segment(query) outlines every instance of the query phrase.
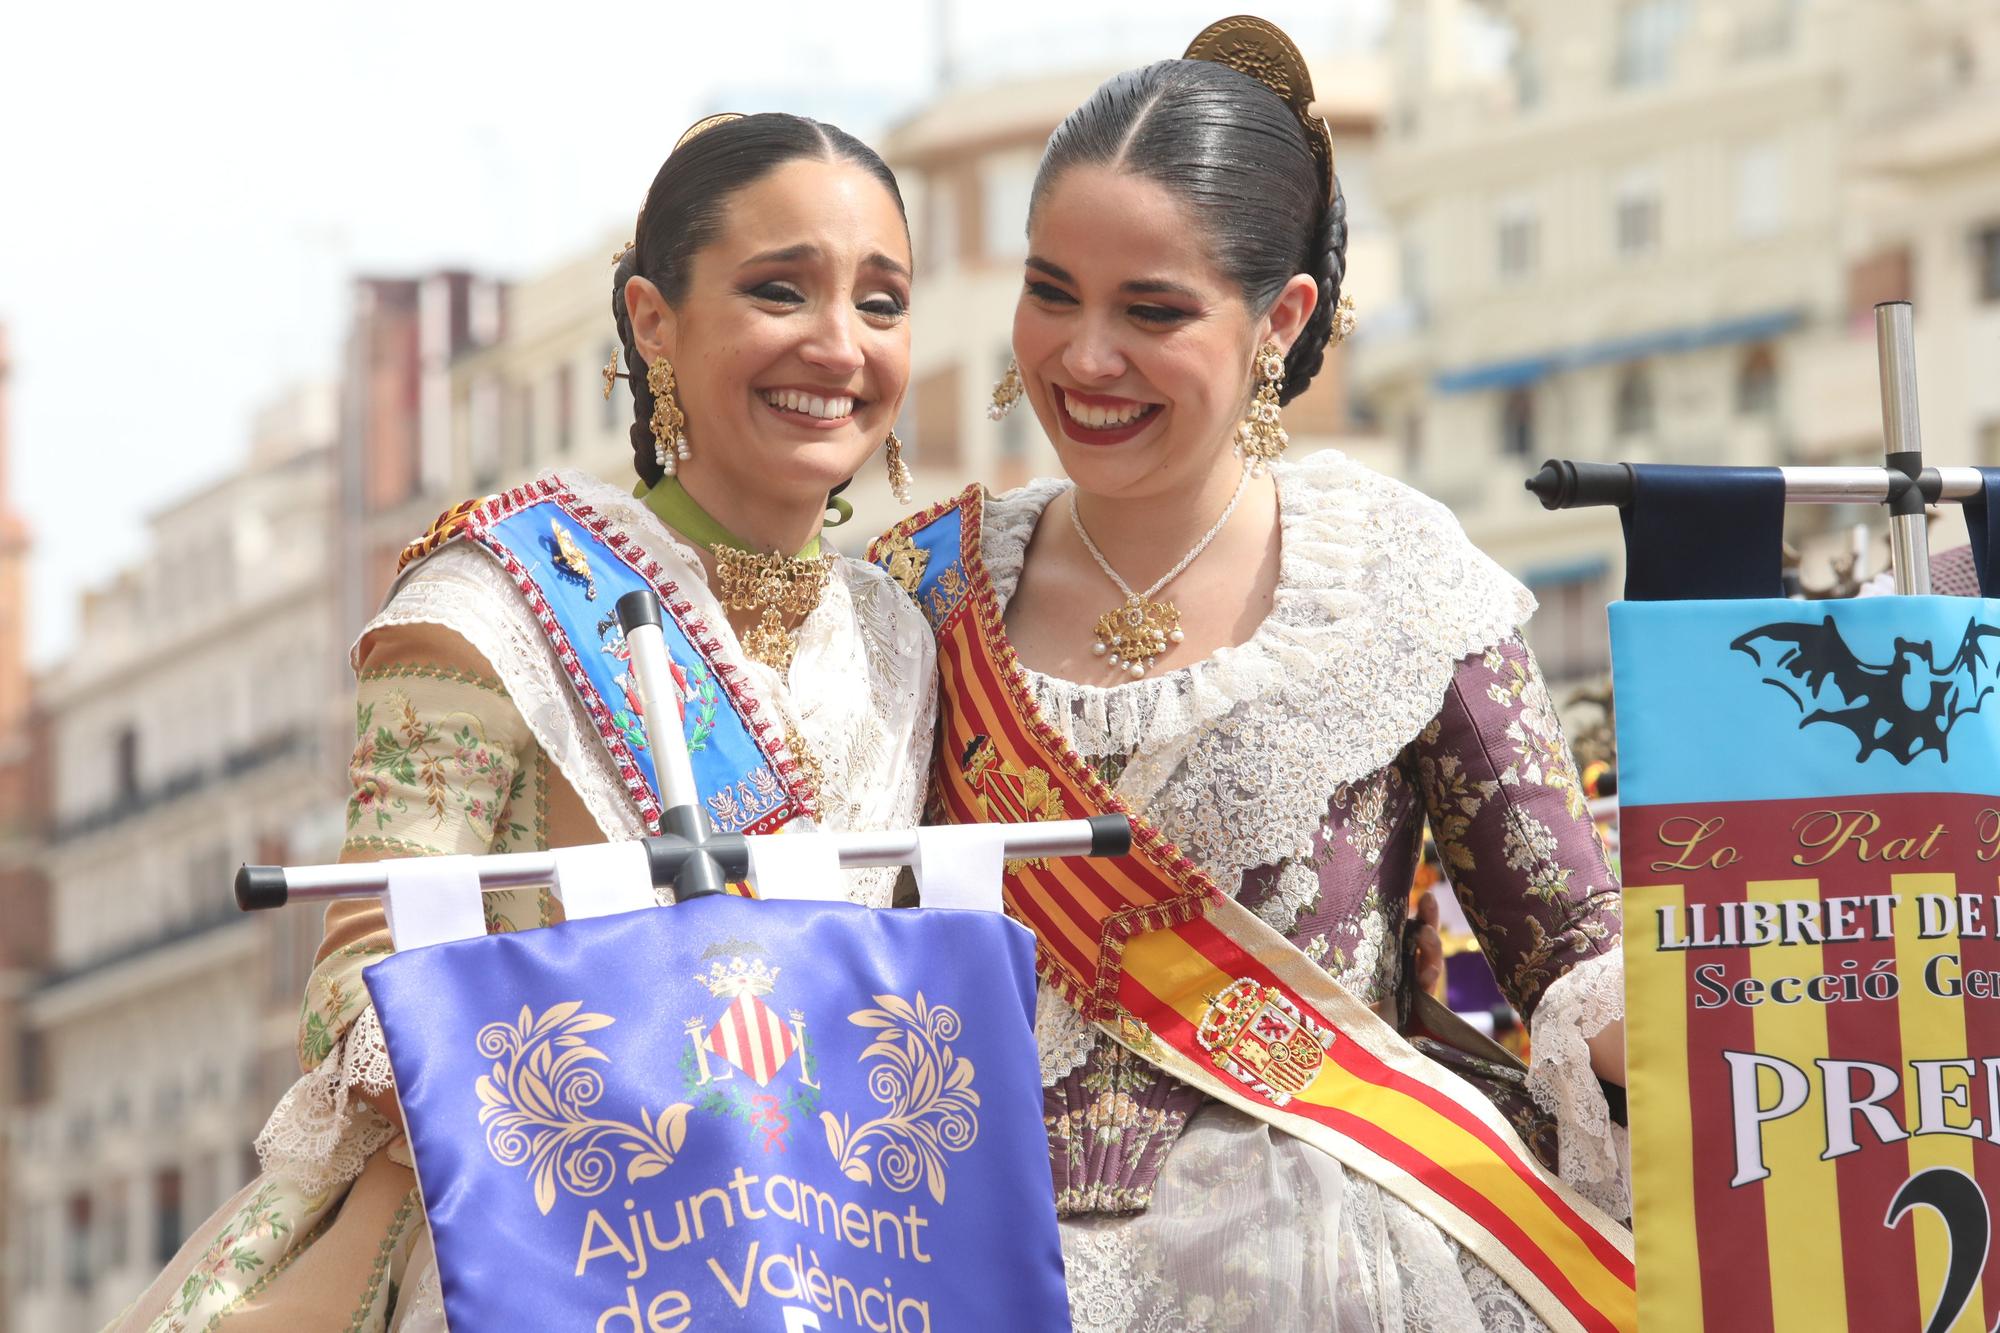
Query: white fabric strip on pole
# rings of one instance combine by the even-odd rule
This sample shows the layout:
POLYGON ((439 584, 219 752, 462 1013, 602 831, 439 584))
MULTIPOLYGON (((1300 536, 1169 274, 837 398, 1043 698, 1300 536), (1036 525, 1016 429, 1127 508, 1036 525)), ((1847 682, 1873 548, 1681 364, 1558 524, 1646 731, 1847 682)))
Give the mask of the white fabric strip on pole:
POLYGON ((554 849, 553 891, 562 903, 566 919, 577 920, 610 915, 661 905, 651 878, 650 864, 644 842, 633 840, 554 849))
POLYGON ((916 854, 911 863, 918 883, 920 904, 924 908, 950 908, 999 912, 1003 910, 1002 881, 1006 851, 1006 826, 972 824, 921 828, 916 833, 916 854))
POLYGON ((767 900, 847 901, 839 860, 839 848, 831 835, 820 831, 757 836, 747 839, 750 880, 759 898, 767 900))
POLYGON ((394 946, 398 951, 485 935, 486 927, 481 884, 475 857, 470 855, 402 858, 388 863, 388 883, 381 897, 394 946))

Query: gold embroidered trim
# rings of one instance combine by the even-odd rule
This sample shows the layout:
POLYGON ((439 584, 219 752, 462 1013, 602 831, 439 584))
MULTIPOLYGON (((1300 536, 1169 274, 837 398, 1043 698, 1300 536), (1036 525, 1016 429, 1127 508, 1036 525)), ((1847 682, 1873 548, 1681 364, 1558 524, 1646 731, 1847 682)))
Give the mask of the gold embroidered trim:
POLYGON ((398 838, 375 835, 354 835, 344 840, 340 849, 344 852, 350 848, 359 851, 385 852, 394 856, 435 856, 448 854, 442 849, 398 838))
POLYGON ((388 1233, 382 1241, 361 1303, 354 1312, 347 1327, 346 1333, 363 1333, 388 1267, 412 1212, 419 1203, 419 1191, 414 1186, 408 1193, 391 1221, 388 1233))
POLYGON ((443 681, 470 685, 504 696, 506 692, 505 687, 497 677, 439 664, 402 663, 368 668, 358 674, 357 681, 364 683, 394 679, 417 679, 443 681))

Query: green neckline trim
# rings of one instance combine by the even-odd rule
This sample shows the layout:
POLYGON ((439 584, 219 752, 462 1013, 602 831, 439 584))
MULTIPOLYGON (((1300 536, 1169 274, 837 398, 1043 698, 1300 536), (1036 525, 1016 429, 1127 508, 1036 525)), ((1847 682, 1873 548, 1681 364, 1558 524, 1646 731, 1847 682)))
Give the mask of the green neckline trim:
MULTIPOLYGON (((665 476, 649 489, 642 481, 636 485, 633 492, 667 526, 698 545, 712 550, 723 547, 756 554, 754 548, 737 537, 698 504, 676 477, 665 476)), ((798 554, 798 558, 807 559, 817 557, 821 550, 821 538, 816 534, 798 554)))

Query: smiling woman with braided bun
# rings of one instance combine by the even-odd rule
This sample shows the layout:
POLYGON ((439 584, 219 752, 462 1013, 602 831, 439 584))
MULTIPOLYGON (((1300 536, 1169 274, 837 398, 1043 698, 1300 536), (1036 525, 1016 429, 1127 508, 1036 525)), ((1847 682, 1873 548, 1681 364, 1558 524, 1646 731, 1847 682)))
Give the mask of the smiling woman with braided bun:
MULTIPOLYGON (((636 491, 565 471, 449 512, 408 550, 388 601, 357 642, 357 738, 342 860, 530 850, 636 837, 658 820, 639 712, 612 606, 623 581, 651 580, 686 638, 674 651, 696 781, 714 822, 726 830, 907 828, 920 814, 934 719, 932 638, 893 581, 872 566, 823 551, 819 538, 831 495, 886 443, 896 488, 905 483, 891 429, 909 383, 911 250, 896 181, 875 152, 834 127, 787 114, 711 117, 686 134, 660 169, 611 281, 611 303, 633 399, 636 491)), ((265 1172, 201 1227, 117 1326, 124 1329, 353 1330, 435 1333, 444 1327, 435 1266, 378 1025, 359 973, 391 947, 381 909, 371 900, 333 905, 300 1025, 301 1077, 257 1141, 265 1172)), ((549 924, 561 911, 545 891, 487 894, 489 930, 549 924)), ((849 871, 849 897, 886 907, 894 871, 849 871)))
POLYGON ((1629 1326, 1631 1275, 1623 1179, 1600 1075, 1623 1081, 1617 896, 1544 685, 1519 632, 1534 603, 1434 502, 1331 451, 1289 462, 1281 409, 1310 383, 1347 329, 1346 206, 1305 66, 1284 34, 1258 19, 1228 19, 1201 33, 1187 55, 1112 77, 1057 127, 1034 182, 1010 371, 995 391, 996 414, 1025 397, 1068 475, 993 498, 972 491, 901 524, 872 553, 918 597, 937 631, 944 687, 933 786, 952 819, 1006 819, 1026 801, 1048 816, 1128 809, 1141 823, 1134 856, 1105 869, 1073 862, 1009 864, 1010 905, 1038 933, 1044 1109, 1077 1329, 1522 1330, 1629 1326), (1535 1068, 1527 1070, 1409 986, 1404 917, 1428 822, 1448 873, 1512 1003, 1533 1022, 1535 1068))

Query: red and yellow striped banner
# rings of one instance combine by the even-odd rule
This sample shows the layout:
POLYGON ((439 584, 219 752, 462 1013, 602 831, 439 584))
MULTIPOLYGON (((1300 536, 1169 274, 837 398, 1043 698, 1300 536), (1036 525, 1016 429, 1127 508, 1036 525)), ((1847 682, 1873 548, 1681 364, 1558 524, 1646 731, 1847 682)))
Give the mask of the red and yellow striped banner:
MULTIPOLYGON (((1052 858, 1010 863, 1005 881, 1008 910, 1035 931, 1042 977, 1118 1040, 1175 1076, 1327 1153, 1417 1208, 1495 1270, 1553 1329, 1608 1331, 1635 1328, 1634 1275, 1630 1235, 1548 1174, 1481 1093, 1428 1060, 1286 940, 1228 897, 1151 825, 1135 816, 1133 854, 1118 861, 1052 858)), ((978 559, 980 502, 971 492, 956 503, 961 525, 955 554, 963 580, 957 604, 933 609, 939 644, 942 727, 933 791, 945 817, 955 822, 1072 817, 1126 809, 1039 714, 1005 638, 989 580, 978 559)))
MULTIPOLYGON (((1625 815, 1628 870, 1674 881, 1626 887, 1629 1095, 1634 1106, 1633 1159, 1641 1321, 1649 1333, 1801 1333, 1848 1329, 1929 1328, 1941 1333, 1986 1333, 2000 1311, 2000 1264, 1955 1274, 1954 1253, 1992 1242, 1983 1203, 2000 1183, 1999 1062, 1989 1057, 2000 1035, 1991 1004, 1967 1003, 1973 989, 2000 988, 2000 939, 1978 921, 1994 901, 1992 871, 1904 870, 1857 861, 1800 871, 1799 831, 1825 816, 1826 803, 1811 800, 1631 808, 1625 815), (1740 857, 1722 870, 1681 852, 1685 829, 1726 823, 1740 857), (1947 1187, 1954 1176, 1968 1182, 1962 1210, 1947 1187)), ((1842 808, 1854 819, 1972 828, 1991 807, 1985 798, 1883 796, 1842 808)))

